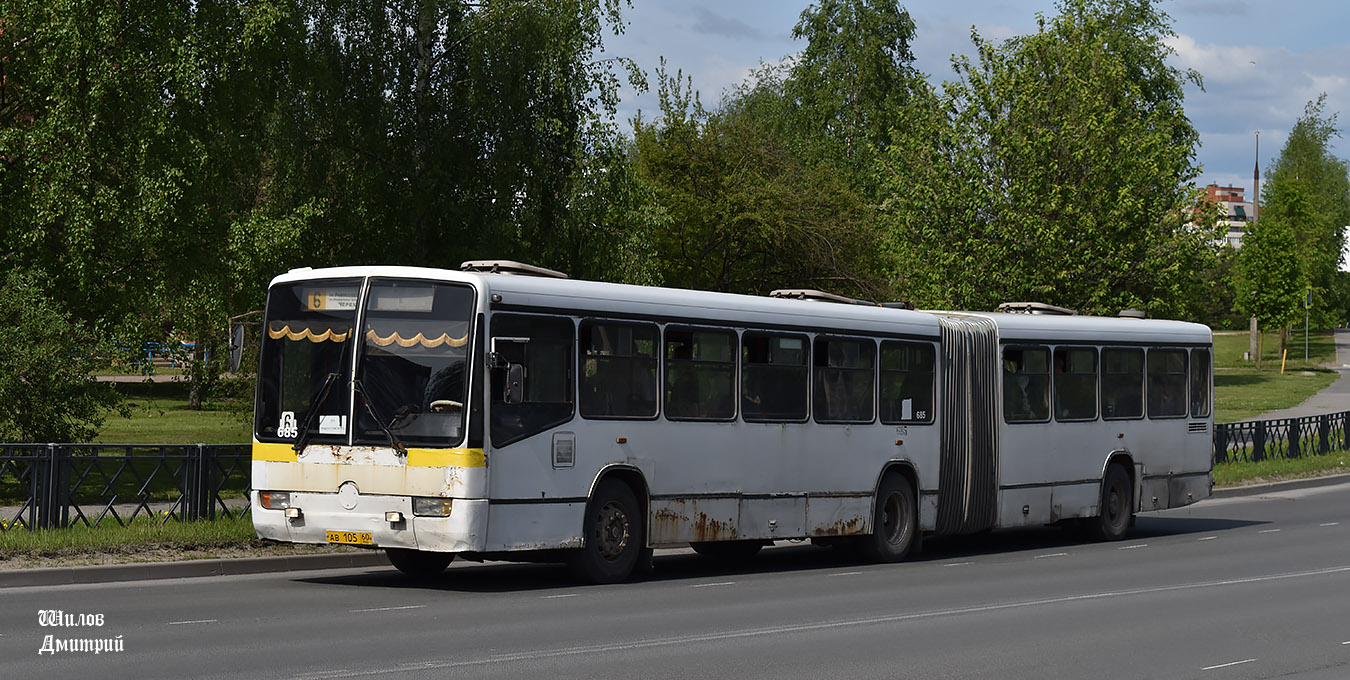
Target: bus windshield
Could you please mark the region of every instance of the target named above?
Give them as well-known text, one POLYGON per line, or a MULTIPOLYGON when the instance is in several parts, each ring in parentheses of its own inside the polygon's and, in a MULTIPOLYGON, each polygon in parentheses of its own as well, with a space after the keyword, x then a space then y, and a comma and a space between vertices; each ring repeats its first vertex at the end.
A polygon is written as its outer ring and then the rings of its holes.
POLYGON ((360 280, 317 281, 274 286, 269 295, 265 336, 261 356, 258 404, 255 430, 260 441, 304 442, 379 445, 453 445, 463 437, 467 389, 468 333, 474 295, 468 286, 400 280, 373 279, 365 296, 363 313, 357 317, 362 284, 360 280), (357 372, 351 374, 354 351, 357 372))
POLYGON ((356 443, 376 444, 388 442, 390 434, 404 444, 446 445, 456 443, 462 437, 467 389, 468 342, 473 293, 467 286, 377 279, 370 284, 362 327, 356 389, 356 443))

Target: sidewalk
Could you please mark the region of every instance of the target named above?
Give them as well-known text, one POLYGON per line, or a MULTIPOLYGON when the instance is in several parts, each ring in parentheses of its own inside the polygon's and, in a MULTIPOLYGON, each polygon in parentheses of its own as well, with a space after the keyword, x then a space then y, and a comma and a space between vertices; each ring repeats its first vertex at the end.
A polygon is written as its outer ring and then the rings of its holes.
POLYGON ((1337 371, 1340 377, 1330 385, 1295 407, 1265 413, 1246 420, 1266 420, 1314 416, 1350 410, 1350 329, 1335 329, 1334 335, 1337 351, 1336 362, 1324 365, 1337 371))

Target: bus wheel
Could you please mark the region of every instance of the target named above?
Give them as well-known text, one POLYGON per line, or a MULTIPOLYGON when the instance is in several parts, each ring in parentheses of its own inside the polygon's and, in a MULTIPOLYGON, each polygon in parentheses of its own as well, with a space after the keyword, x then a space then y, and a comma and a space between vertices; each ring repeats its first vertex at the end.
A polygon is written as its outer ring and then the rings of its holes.
POLYGON ((1132 515, 1132 493, 1129 475, 1122 465, 1112 464, 1108 467, 1103 485, 1099 516, 1086 520, 1089 535, 1097 540, 1108 541, 1118 540, 1124 537, 1128 529, 1132 515))
POLYGON ((896 562, 904 559, 913 547, 917 533, 917 507, 912 487, 907 479, 897 473, 885 476, 877 495, 872 534, 855 537, 854 544, 859 554, 864 560, 874 562, 896 562))
POLYGON ((454 558, 454 553, 429 552, 412 549, 398 548, 386 548, 386 554, 392 565, 405 574, 416 577, 433 577, 444 571, 454 558))
POLYGON ((725 563, 734 563, 749 560, 759 553, 764 544, 757 540, 744 540, 740 541, 693 542, 689 546, 699 555, 710 560, 725 563))
POLYGON ((636 498, 628 485, 609 477, 599 484, 587 505, 583 528, 584 534, 583 548, 573 551, 568 560, 569 566, 577 578, 588 583, 614 583, 627 579, 636 566, 644 545, 642 523, 636 498))

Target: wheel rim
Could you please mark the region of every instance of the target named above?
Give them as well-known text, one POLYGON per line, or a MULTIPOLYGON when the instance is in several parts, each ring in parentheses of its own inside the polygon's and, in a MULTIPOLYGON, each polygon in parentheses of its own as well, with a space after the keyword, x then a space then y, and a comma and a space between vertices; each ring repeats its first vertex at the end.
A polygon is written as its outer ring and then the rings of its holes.
POLYGON ((905 501, 902 494, 896 493, 887 497, 882 509, 882 534, 887 542, 893 545, 899 545, 905 539, 908 529, 908 525, 905 501))
POLYGON ((1108 493, 1106 512, 1108 520, 1112 526, 1120 525, 1123 514, 1124 498, 1123 487, 1118 483, 1111 486, 1108 493))
POLYGON ((601 508, 598 519, 596 542, 597 550, 600 556, 608 561, 613 561, 619 558, 628 546, 630 534, 629 520, 622 506, 616 502, 610 502, 601 508))

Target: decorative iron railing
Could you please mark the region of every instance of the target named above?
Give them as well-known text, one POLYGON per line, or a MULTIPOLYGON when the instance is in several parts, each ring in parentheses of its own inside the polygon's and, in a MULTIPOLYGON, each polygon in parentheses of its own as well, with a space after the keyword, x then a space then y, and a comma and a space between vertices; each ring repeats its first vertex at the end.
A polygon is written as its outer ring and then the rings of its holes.
POLYGON ((1341 412, 1295 418, 1216 423, 1213 441, 1213 460, 1214 464, 1236 462, 1256 462, 1269 459, 1291 459, 1340 451, 1350 450, 1350 410, 1341 412))
POLYGON ((94 528, 109 520, 124 526, 140 517, 162 522, 237 517, 247 513, 251 454, 250 445, 0 444, 0 530, 62 528, 82 525, 94 528))

